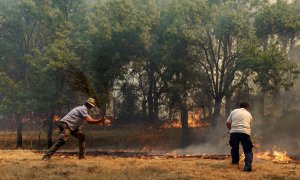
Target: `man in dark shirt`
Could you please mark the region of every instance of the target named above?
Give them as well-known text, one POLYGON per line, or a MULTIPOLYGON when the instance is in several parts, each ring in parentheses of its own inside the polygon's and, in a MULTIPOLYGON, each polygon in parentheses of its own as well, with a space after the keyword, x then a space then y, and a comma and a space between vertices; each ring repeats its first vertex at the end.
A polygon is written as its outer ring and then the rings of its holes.
POLYGON ((96 104, 95 100, 92 98, 88 98, 88 99, 84 104, 84 105, 76 107, 73 109, 65 116, 58 122, 59 130, 60 128, 59 136, 57 141, 44 155, 42 159, 43 160, 49 160, 52 156, 61 146, 65 144, 66 141, 68 136, 71 135, 75 137, 79 140, 79 159, 81 159, 85 157, 85 136, 80 130, 82 125, 85 121, 90 124, 100 124, 109 123, 108 119, 104 117, 104 118, 100 120, 92 118, 88 113, 88 110, 94 108, 96 104))

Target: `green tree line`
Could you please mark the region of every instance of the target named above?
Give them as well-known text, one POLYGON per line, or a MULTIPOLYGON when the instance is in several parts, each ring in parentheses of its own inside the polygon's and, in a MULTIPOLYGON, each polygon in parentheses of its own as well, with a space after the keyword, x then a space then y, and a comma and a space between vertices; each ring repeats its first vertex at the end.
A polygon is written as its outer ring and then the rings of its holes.
MULTIPOLYGON (((264 116, 265 97, 271 97, 276 100, 288 96, 298 73, 297 57, 292 53, 299 50, 300 12, 295 1, 290 3, 282 0, 272 3, 262 0, 183 0, 59 0, 0 0, 0 113, 17 121, 17 147, 22 147, 22 129, 25 119, 45 119, 49 124, 48 145, 52 144, 53 115, 69 109, 71 105, 82 101, 87 97, 95 97, 100 110, 104 113, 110 108, 117 122, 127 123, 136 121, 153 124, 170 119, 179 112, 183 133, 183 140, 188 133, 188 111, 194 108, 203 108, 204 118, 209 119, 213 127, 222 122, 220 118, 224 109, 227 116, 236 103, 243 101, 259 102, 260 112, 264 116)), ((284 112, 288 111, 289 102, 285 100, 282 107, 284 112)))

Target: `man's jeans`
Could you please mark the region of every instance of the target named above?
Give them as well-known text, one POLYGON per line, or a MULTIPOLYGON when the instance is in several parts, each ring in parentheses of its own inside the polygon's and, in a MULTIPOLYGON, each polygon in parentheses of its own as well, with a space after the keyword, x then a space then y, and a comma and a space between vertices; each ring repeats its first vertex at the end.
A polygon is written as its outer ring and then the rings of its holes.
POLYGON ((58 139, 54 145, 46 152, 43 158, 47 158, 50 159, 55 152, 63 145, 65 144, 67 139, 69 135, 71 135, 75 137, 79 140, 79 156, 84 156, 85 152, 85 135, 77 129, 71 131, 67 124, 63 122, 59 122, 58 126, 59 126, 60 131, 59 134, 58 139))
POLYGON ((253 154, 252 150, 253 146, 251 139, 249 135, 244 133, 231 133, 230 136, 230 141, 229 141, 231 148, 232 146, 231 152, 232 160, 232 164, 238 164, 239 162, 239 143, 241 142, 245 156, 245 169, 249 170, 250 169, 251 171, 252 166, 253 154))

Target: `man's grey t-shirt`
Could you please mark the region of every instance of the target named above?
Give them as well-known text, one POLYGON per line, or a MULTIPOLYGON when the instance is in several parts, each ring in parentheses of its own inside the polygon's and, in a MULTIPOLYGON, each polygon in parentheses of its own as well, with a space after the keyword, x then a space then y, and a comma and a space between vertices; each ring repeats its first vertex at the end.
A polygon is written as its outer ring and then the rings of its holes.
POLYGON ((82 125, 84 122, 85 117, 88 116, 88 111, 86 106, 84 105, 76 107, 70 111, 67 115, 63 117, 60 121, 63 122, 67 123, 67 124, 70 128, 72 131, 76 129, 80 129, 82 125))

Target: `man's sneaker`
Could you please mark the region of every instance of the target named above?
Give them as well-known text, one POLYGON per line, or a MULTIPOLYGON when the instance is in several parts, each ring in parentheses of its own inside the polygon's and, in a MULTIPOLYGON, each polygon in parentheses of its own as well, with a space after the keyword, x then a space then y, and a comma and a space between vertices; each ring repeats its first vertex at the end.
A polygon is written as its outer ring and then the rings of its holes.
POLYGON ((79 159, 85 159, 85 155, 79 155, 79 159))

